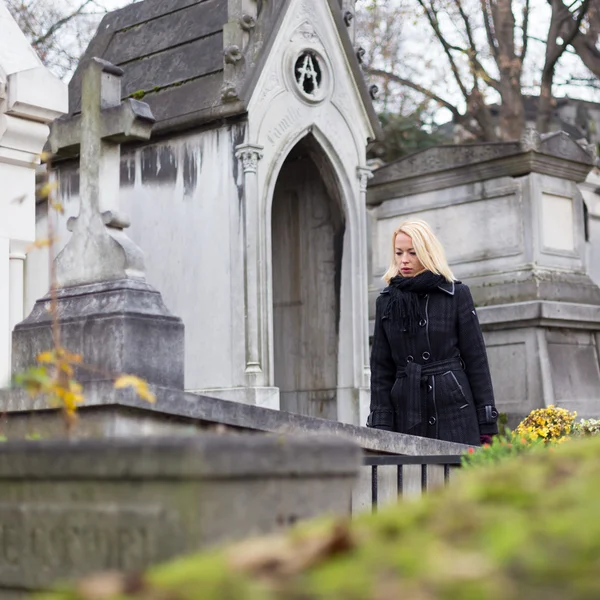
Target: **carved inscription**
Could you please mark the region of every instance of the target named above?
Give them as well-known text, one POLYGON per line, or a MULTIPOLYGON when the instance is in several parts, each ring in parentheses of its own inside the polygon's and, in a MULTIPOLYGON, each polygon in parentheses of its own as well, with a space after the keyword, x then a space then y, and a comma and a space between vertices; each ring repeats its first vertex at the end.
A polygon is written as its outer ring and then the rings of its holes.
POLYGON ((294 124, 301 116, 302 112, 299 107, 290 107, 278 124, 269 131, 267 135, 267 140, 272 144, 274 144, 284 136, 284 135, 294 124))
POLYGON ((4 586, 22 586, 26 589, 34 589, 50 584, 58 579, 76 577, 88 572, 110 570, 126 570, 139 569, 162 558, 158 541, 160 532, 164 537, 172 528, 173 522, 167 528, 166 515, 162 509, 153 507, 121 507, 51 505, 24 504, 17 506, 0 505, 0 590, 4 586))

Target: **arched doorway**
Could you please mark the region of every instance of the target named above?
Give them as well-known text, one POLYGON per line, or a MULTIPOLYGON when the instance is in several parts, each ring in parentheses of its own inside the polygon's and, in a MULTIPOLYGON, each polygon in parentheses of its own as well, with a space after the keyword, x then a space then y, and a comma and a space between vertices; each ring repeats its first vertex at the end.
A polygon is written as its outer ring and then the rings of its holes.
POLYGON ((339 362, 340 297, 345 221, 339 189, 333 169, 316 140, 310 135, 296 145, 284 162, 275 187, 271 216, 273 311, 273 348, 274 384, 280 389, 280 408, 284 411, 338 420, 337 397, 339 362))

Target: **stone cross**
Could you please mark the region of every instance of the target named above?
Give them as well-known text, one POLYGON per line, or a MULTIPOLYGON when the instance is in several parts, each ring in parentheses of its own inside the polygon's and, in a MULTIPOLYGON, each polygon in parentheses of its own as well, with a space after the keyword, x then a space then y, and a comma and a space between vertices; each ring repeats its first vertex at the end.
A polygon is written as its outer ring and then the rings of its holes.
POLYGON ((52 152, 65 156, 80 154, 80 209, 78 217, 69 219, 68 226, 73 235, 56 259, 56 280, 58 287, 63 287, 123 279, 145 280, 143 253, 122 231, 129 226, 129 220, 119 213, 118 200, 120 181, 120 143, 130 140, 148 140, 155 120, 147 104, 133 99, 121 100, 121 69, 101 59, 93 58, 85 68, 82 84, 81 114, 58 120, 53 124, 50 139, 52 152))

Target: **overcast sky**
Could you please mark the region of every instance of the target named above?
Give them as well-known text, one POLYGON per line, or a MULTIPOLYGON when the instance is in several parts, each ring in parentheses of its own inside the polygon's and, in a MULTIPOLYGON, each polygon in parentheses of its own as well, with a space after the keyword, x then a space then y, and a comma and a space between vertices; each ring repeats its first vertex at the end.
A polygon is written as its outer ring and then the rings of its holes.
MULTIPOLYGON (((530 30, 530 36, 543 40, 547 37, 550 15, 550 11, 547 0, 530 0, 531 7, 530 30)), ((530 41, 528 54, 530 66, 526 70, 523 80, 524 90, 528 93, 536 93, 534 77, 539 78, 539 68, 543 63, 545 45, 539 42, 530 41)), ((413 28, 410 44, 410 49, 413 55, 423 55, 427 52, 435 53, 431 63, 441 68, 445 68, 439 58, 439 48, 430 44, 424 47, 423 38, 422 23, 417 28, 413 28)), ((585 75, 589 74, 578 57, 572 54, 563 56, 555 78, 557 84, 572 73, 577 72, 585 75)), ((567 96, 600 102, 600 91, 579 86, 575 87, 556 86, 554 91, 557 97, 567 96)), ((114 10, 131 3, 131 0, 98 0, 98 2, 110 10, 114 10)), ((432 67, 422 70, 425 78, 430 77, 433 81, 440 76, 432 67)), ((407 0, 384 0, 389 3, 402 2, 406 5, 407 0)), ((410 23, 406 24, 403 36, 405 31, 411 36, 410 23)), ((515 6, 519 5, 519 0, 514 0, 515 6)), ((451 95, 459 92, 448 90, 451 95)), ((359 5, 367 0, 358 0, 359 5)))

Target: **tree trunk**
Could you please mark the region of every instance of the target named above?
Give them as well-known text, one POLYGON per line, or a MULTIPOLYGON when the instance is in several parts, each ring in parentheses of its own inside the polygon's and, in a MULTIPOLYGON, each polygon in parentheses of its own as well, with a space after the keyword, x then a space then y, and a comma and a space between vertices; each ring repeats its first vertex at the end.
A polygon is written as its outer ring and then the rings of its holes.
POLYGON ((546 133, 549 131, 554 109, 554 99, 552 93, 552 89, 554 70, 547 70, 545 69, 542 75, 538 108, 538 111, 536 127, 539 133, 546 133))
POLYGON ((501 98, 501 102, 498 126, 502 140, 512 140, 519 139, 525 127, 525 121, 523 99, 521 89, 522 62, 515 49, 515 20, 510 0, 498 0, 495 4, 492 13, 496 38, 496 44, 497 50, 495 54, 496 63, 500 74, 500 82, 499 91, 501 98))

